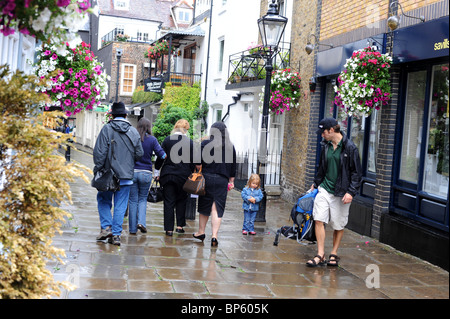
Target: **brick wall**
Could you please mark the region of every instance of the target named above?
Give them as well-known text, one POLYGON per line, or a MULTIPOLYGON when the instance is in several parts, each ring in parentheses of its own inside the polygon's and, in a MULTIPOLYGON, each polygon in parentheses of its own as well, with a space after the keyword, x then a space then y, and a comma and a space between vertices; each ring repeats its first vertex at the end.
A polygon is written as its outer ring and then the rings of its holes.
MULTIPOLYGON (((132 42, 114 42, 109 45, 101 49, 99 52, 106 51, 101 55, 109 55, 109 60, 111 64, 110 72, 111 78, 109 85, 109 99, 115 99, 117 78, 117 69, 116 48, 121 48, 123 51, 123 56, 121 57, 120 64, 124 63, 136 65, 136 86, 143 85, 143 80, 149 76, 148 69, 143 67, 144 63, 149 63, 149 59, 144 57, 144 54, 149 46, 149 44, 132 42)), ((119 100, 124 102, 126 104, 131 104, 131 96, 120 96, 120 86, 119 89, 119 100)), ((119 87, 120 85, 120 78, 119 80, 119 87)), ((119 68, 121 73, 121 67, 119 68)))
POLYGON ((294 2, 292 20, 291 49, 291 68, 300 72, 304 95, 299 108, 287 112, 285 116, 285 123, 283 149, 283 155, 280 184, 282 188, 282 197, 287 200, 291 201, 295 201, 301 193, 305 192, 313 182, 314 170, 314 163, 317 137, 312 131, 318 123, 318 113, 319 107, 318 103, 320 95, 320 87, 313 95, 309 91, 309 79, 313 76, 315 68, 315 54, 308 55, 304 49, 310 34, 317 34, 318 30, 317 19, 320 0, 312 1, 298 0, 294 2))

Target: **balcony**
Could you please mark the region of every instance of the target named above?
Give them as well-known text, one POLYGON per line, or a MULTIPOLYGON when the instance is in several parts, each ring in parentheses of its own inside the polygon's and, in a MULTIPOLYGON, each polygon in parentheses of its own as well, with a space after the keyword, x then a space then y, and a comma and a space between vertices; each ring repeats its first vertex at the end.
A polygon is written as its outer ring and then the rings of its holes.
MULTIPOLYGON (((259 48, 253 48, 231 55, 229 59, 229 74, 226 86, 226 90, 238 90, 242 88, 264 86, 266 74, 265 65, 267 52, 265 48, 261 47, 259 48)), ((288 68, 290 65, 290 43, 280 43, 280 48, 273 59, 273 64, 274 70, 288 68)))
POLYGON ((134 38, 127 35, 126 35, 122 29, 121 29, 116 28, 111 31, 101 38, 101 47, 99 48, 102 48, 114 41, 125 42, 131 42, 150 43, 154 42, 150 40, 149 41, 148 37, 144 36, 134 38))

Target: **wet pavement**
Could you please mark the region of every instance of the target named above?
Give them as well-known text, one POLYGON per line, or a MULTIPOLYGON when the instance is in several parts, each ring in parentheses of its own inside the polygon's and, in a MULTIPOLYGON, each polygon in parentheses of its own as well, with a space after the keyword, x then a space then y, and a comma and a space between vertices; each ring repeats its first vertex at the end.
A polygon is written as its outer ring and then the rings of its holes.
MULTIPOLYGON (((256 223, 256 236, 241 235, 243 217, 240 193, 234 190, 230 192, 220 230, 218 247, 210 247, 211 224, 209 220, 204 243, 191 237, 198 227, 198 213, 195 220, 188 220, 184 235, 176 233, 171 237, 166 236, 163 227, 163 203, 147 203, 147 233, 128 234, 126 218, 120 246, 94 241, 100 230, 99 219, 96 204, 96 190, 81 180, 71 183, 73 203, 62 205, 72 216, 63 227, 63 233, 54 237, 54 245, 66 251, 65 264, 53 261, 48 265, 57 281, 69 281, 77 285, 75 290, 62 292, 60 299, 154 299, 273 299, 285 298, 342 299, 449 299, 449 272, 407 254, 402 253, 371 238, 346 230, 338 253, 341 258, 340 267, 325 266, 314 268, 306 267, 305 262, 316 254, 316 245, 303 245, 281 236, 278 246, 273 245, 276 230, 283 225, 290 225, 289 216, 292 204, 281 200, 268 200, 265 223, 256 223)), ((92 168, 92 155, 80 150, 72 150, 72 159, 92 168)), ((332 231, 327 230, 326 251, 327 256, 331 248, 332 231)))

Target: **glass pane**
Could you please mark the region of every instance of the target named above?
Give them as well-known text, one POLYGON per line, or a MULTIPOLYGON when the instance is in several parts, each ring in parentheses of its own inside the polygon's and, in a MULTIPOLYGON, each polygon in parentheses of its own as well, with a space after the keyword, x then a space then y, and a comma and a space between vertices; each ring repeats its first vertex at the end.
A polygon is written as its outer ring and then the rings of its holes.
POLYGON ((334 109, 336 106, 334 103, 335 94, 332 83, 326 83, 325 102, 324 118, 330 117, 334 117, 334 109))
POLYGON ((417 183, 418 179, 418 169, 420 161, 420 153, 422 137, 422 131, 426 82, 427 71, 417 71, 408 74, 404 121, 403 134, 402 154, 401 156, 400 179, 413 183, 417 183))
POLYGON ((372 113, 370 121, 369 147, 368 148, 367 171, 371 173, 376 173, 376 155, 378 148, 379 136, 379 132, 378 128, 380 119, 381 112, 375 109, 372 113))
POLYGON ((430 102, 428 131, 427 148, 427 152, 425 158, 425 163, 424 182, 423 189, 427 192, 446 198, 447 197, 449 181, 449 101, 448 97, 449 91, 449 63, 438 65, 433 67, 432 89, 430 102))
POLYGON ((363 156, 364 143, 365 121, 365 117, 357 117, 353 116, 351 119, 352 123, 350 135, 351 140, 352 140, 357 147, 359 152, 360 160, 362 160, 363 156))

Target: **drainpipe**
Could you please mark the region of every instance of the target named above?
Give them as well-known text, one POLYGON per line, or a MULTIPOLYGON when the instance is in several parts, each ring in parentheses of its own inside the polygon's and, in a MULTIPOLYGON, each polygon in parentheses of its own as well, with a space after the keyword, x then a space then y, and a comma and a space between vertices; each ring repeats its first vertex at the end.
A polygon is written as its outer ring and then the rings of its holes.
POLYGON ((230 107, 237 104, 237 103, 241 98, 242 95, 253 95, 253 93, 251 92, 243 92, 245 93, 240 93, 236 95, 238 96, 233 96, 234 103, 229 104, 227 109, 227 113, 225 114, 221 120, 223 123, 225 120, 227 116, 228 118, 230 111, 230 107))
POLYGON ((207 59, 206 71, 205 80, 205 88, 204 99, 206 102, 208 83, 208 73, 209 65, 210 51, 211 35, 212 17, 213 4, 213 0, 211 0, 210 14, 209 33, 208 40, 207 59))

